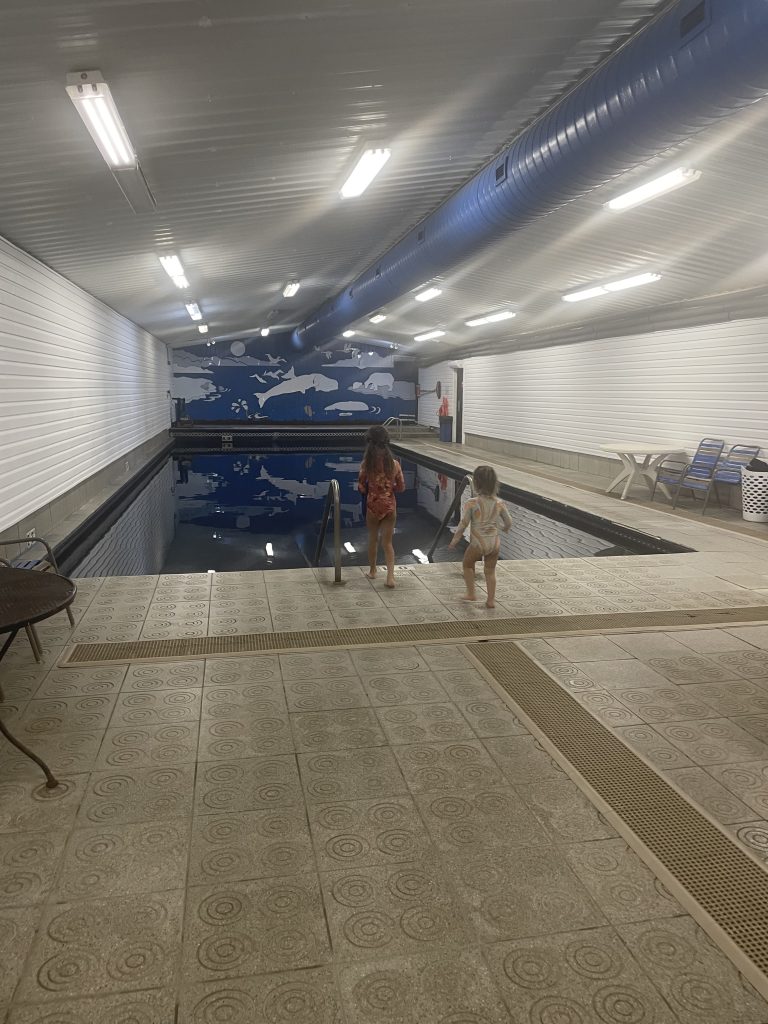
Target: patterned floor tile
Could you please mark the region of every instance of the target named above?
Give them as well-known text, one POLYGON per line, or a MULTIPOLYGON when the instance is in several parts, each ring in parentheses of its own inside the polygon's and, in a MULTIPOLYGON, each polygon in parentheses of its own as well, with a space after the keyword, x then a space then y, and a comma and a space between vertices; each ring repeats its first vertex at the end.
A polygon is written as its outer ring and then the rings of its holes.
POLYGON ((686 916, 662 921, 622 925, 617 930, 640 966, 654 981, 655 985, 667 1001, 680 1024, 722 1024, 726 1021, 737 1021, 741 1024, 762 1024, 768 1017, 766 1005, 740 976, 723 954, 718 950, 700 927, 686 916))
POLYGON ((566 778, 565 773, 533 736, 512 736, 508 737, 492 738, 484 740, 484 745, 509 782, 516 786, 546 780, 562 780, 566 778))
POLYGON ((108 897, 180 889, 185 886, 189 837, 189 822, 184 820, 75 829, 71 835, 54 893, 56 900, 108 897))
POLYGON ((388 647, 382 648, 371 648, 367 650, 350 652, 356 670, 363 679, 382 674, 392 674, 428 671, 429 667, 415 647, 388 647))
POLYGON ((82 774, 59 778, 59 786, 49 790, 42 779, 42 774, 38 771, 34 777, 12 782, 0 782, 0 834, 40 830, 46 831, 69 827, 75 818, 88 781, 88 775, 82 774))
POLYGON ((430 841, 412 799, 407 796, 393 796, 382 799, 369 801, 347 801, 311 806, 309 812, 311 827, 320 868, 326 870, 397 863, 419 859, 430 850, 430 841))
POLYGON ((689 767, 694 763, 677 748, 663 738, 655 729, 645 725, 639 725, 622 728, 615 728, 615 733, 624 743, 648 761, 653 766, 662 770, 667 769, 689 767))
POLYGON ((598 926, 606 923, 604 916, 590 898, 586 890, 573 874, 561 854, 554 849, 520 846, 514 849, 514 871, 510 870, 510 852, 502 848, 491 848, 481 851, 472 851, 471 856, 449 860, 447 867, 481 942, 485 943, 526 936, 547 934, 598 926))
POLYGON ((357 673, 349 653, 342 651, 320 652, 280 655, 280 664, 284 681, 290 681, 328 679, 335 679, 341 677, 355 677, 357 673))
POLYGON ((418 704, 430 702, 442 702, 448 698, 436 675, 425 672, 389 674, 367 677, 364 681, 363 685, 372 705, 382 707, 405 704, 418 704))
POLYGON ((768 864, 768 821, 763 820, 728 825, 727 829, 739 843, 764 862, 768 864))
POLYGON ((765 679, 760 683, 743 680, 733 680, 726 683, 713 683, 691 684, 677 688, 690 697, 711 707, 717 716, 731 718, 735 716, 768 714, 768 688, 764 685, 765 679))
POLYGON ((40 1006, 20 1006, 11 1011, 8 1024, 78 1024, 104 1024, 108 1021, 120 1024, 176 1024, 175 999, 172 991, 150 990, 145 992, 135 992, 91 999, 58 1001, 40 1006))
POLYGON ((396 746, 393 750, 412 793, 421 793, 444 789, 476 791, 495 786, 502 782, 501 773, 492 759, 479 741, 466 740, 447 743, 426 743, 409 746, 396 746))
POLYGON ((745 822, 754 818, 754 812, 715 780, 708 772, 701 768, 692 767, 672 770, 665 773, 667 779, 707 813, 721 823, 745 822))
POLYGON ((386 746, 366 749, 315 754, 299 754, 298 759, 304 791, 308 801, 313 802, 365 799, 374 799, 407 793, 407 788, 398 764, 391 751, 386 746))
POLYGON ((343 1024, 336 985, 332 970, 328 968, 314 968, 307 970, 285 972, 253 978, 240 978, 225 982, 219 981, 185 986, 181 996, 179 1015, 175 1024, 206 1024, 216 1022, 231 1024, 337 1024, 343 1024))
POLYGON ((649 660, 649 666, 672 682, 684 684, 690 683, 718 682, 739 678, 738 673, 721 666, 712 659, 695 655, 688 655, 683 657, 669 658, 658 658, 649 660))
POLYGON ((437 862, 426 860, 383 867, 359 867, 325 873, 321 877, 324 901, 336 961, 369 960, 382 955, 400 955, 425 952, 442 947, 465 947, 468 943, 468 932, 460 910, 437 862))
POLYGON ((111 695, 89 696, 29 701, 19 718, 18 723, 20 730, 31 736, 93 730, 107 727, 117 699, 116 693, 111 695))
POLYGON ((608 927, 494 944, 485 948, 484 952, 492 974, 507 1004, 514 1024, 546 1023, 580 1024, 595 1021, 609 1022, 632 1021, 645 1024, 677 1024, 669 1009, 637 964, 616 939, 615 933, 608 927))
POLYGON ((134 768, 194 763, 197 757, 198 733, 198 722, 184 722, 172 725, 152 725, 137 727, 110 728, 106 730, 94 768, 104 770, 115 768, 134 768))
POLYGON ((450 644, 431 644, 422 646, 419 652, 422 658, 433 671, 444 668, 450 669, 458 667, 463 662, 466 667, 471 667, 472 663, 463 648, 458 645, 450 644))
POLYGON ((292 970, 323 965, 330 962, 331 954, 318 883, 313 873, 235 883, 214 887, 191 888, 188 892, 183 961, 184 984, 277 971, 292 970))
POLYGON ((559 781, 542 781, 518 787, 518 792, 537 817, 558 841, 565 842, 575 842, 611 838, 616 835, 615 831, 575 784, 569 780, 559 781))
POLYGON ((734 717, 732 720, 734 724, 767 745, 768 743, 768 715, 748 715, 734 717))
POLYGON ((31 911, 28 907, 13 908, 0 908, 0 959, 4 968, 0 973, 0 1009, 9 1002, 21 974, 23 965, 35 934, 39 913, 31 911))
POLYGON ((662 736, 685 753, 696 764, 705 765, 752 760, 760 758, 768 758, 768 746, 737 727, 726 719, 712 719, 689 722, 660 723, 655 726, 662 736))
POLYGON ((301 805, 303 801, 294 755, 277 755, 277 756, 213 762, 201 764, 198 769, 195 790, 195 809, 197 814, 215 814, 225 812, 249 810, 265 810, 287 806, 301 805))
POLYGON ((481 701, 459 704, 459 709, 464 717, 469 723, 475 735, 481 738, 514 735, 526 735, 528 731, 525 727, 514 715, 506 703, 501 700, 481 701))
POLYGON ((123 727, 170 724, 185 722, 195 722, 199 719, 201 704, 201 689, 174 689, 144 693, 140 692, 122 693, 118 698, 109 725, 114 728, 123 727))
POLYGON ((296 750, 305 752, 318 751, 333 751, 354 748, 365 748, 386 745, 387 740, 381 729, 375 712, 369 708, 357 708, 351 710, 294 714, 290 716, 296 750))
POLYGON ((149 692, 161 689, 194 689, 202 686, 205 663, 201 660, 192 662, 175 662, 156 664, 141 664, 129 666, 122 687, 123 692, 149 692))
POLYGON ((262 655, 255 657, 206 659, 205 663, 204 686, 232 686, 281 681, 279 658, 273 655, 262 655))
POLYGON ((465 791, 429 793, 418 796, 417 803, 430 835, 439 849, 448 856, 468 856, 474 851, 481 852, 491 846, 507 849, 519 845, 551 845, 550 835, 514 790, 508 787, 471 793, 465 791))
POLYGON ((0 907, 28 906, 41 902, 51 890, 64 849, 67 834, 63 831, 21 833, 0 835, 0 907))
POLYGON ((82 828, 88 825, 114 825, 161 821, 174 817, 187 816, 191 811, 192 796, 194 781, 194 767, 190 765, 160 768, 140 768, 120 771, 94 772, 91 776, 79 812, 78 821, 82 828))
POLYGON ((599 721, 610 728, 632 725, 641 723, 642 719, 632 712, 618 697, 609 691, 599 689, 591 690, 573 689, 572 694, 573 698, 595 717, 599 721))
POLYGON ((768 651, 756 650, 746 650, 727 653, 717 653, 710 655, 711 659, 723 669, 740 677, 761 679, 765 680, 768 675, 768 651))
POLYGON ((193 823, 189 873, 189 883, 199 885, 300 873, 314 866, 312 846, 303 808, 299 806, 265 811, 248 811, 219 816, 198 816, 193 823))
POLYGON ((52 670, 36 693, 36 699, 54 700, 65 697, 101 695, 109 695, 119 692, 127 668, 123 667, 110 667, 52 670))
POLYGON ((618 691, 627 688, 633 689, 641 687, 663 687, 669 685, 666 677, 655 671, 641 661, 630 659, 625 660, 592 662, 581 663, 576 666, 596 683, 605 689, 612 691, 618 691))
MULTIPOLYGON (((667 686, 634 689, 626 688, 618 692, 619 699, 641 719, 650 725, 659 722, 701 719, 719 717, 718 711, 709 703, 705 701, 704 696, 696 687, 686 686, 667 686)), ((765 695, 768 707, 768 691, 765 695)), ((740 681, 735 681, 734 685, 738 685, 740 681)), ((702 684, 707 686, 716 684, 702 684)))
POLYGON ((235 759, 294 752, 294 744, 288 716, 275 713, 249 714, 242 713, 231 719, 203 717, 200 727, 199 761, 235 759))
POLYGON ((746 761, 736 764, 727 764, 709 765, 706 770, 732 793, 763 817, 768 817, 768 760, 746 761))
POLYGON ((182 893, 167 893, 49 905, 44 912, 40 928, 19 987, 18 997, 21 1002, 46 1002, 63 999, 168 987, 174 982, 181 940, 182 912, 182 893))
POLYGON ((205 686, 202 697, 202 715, 212 718, 232 718, 248 714, 279 715, 284 714, 287 710, 283 685, 280 679, 232 686, 205 686))
MULTIPOLYGON (((14 734, 45 761, 56 775, 86 773, 95 768, 103 734, 103 729, 66 733, 29 734, 17 727, 14 734)), ((7 779, 39 779, 41 770, 28 758, 10 745, 3 745, 0 761, 0 777, 7 779)), ((5 720, 8 721, 6 702, 3 706, 5 720)))
POLYGON ((671 638, 700 654, 708 655, 713 653, 732 652, 743 650, 749 650, 749 645, 744 641, 721 629, 691 629, 667 633, 671 638))
POLYGON ((488 684, 482 675, 474 669, 463 669, 442 670, 436 672, 437 678, 445 690, 450 700, 462 703, 470 701, 495 699, 498 695, 488 684))
POLYGON ((390 743, 397 744, 467 739, 471 740, 475 739, 475 734, 455 704, 447 703, 425 703, 378 709, 377 713, 379 721, 390 743))
POLYGON ((610 662, 632 657, 628 653, 610 639, 598 636, 586 636, 584 637, 575 637, 553 638, 548 641, 550 646, 569 661, 574 663, 604 661, 610 662))
POLYGON ((289 710, 293 712, 306 712, 329 711, 368 707, 370 702, 360 680, 355 676, 318 680, 302 680, 286 681, 285 689, 289 710))

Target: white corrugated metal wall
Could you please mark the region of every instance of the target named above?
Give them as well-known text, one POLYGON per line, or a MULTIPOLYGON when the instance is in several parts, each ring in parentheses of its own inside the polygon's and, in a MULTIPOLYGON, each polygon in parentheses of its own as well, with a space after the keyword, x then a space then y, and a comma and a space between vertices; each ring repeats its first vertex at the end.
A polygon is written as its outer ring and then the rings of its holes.
POLYGON ((464 427, 467 434, 476 434, 534 445, 600 455, 600 444, 634 442, 654 444, 673 442, 691 450, 704 435, 723 438, 728 442, 760 443, 768 451, 768 319, 755 319, 493 355, 465 360, 464 427))
POLYGON ((166 347, 146 332, 5 240, 0 239, 0 423, 3 427, 0 448, 0 532, 45 505, 125 453, 170 427, 169 376, 166 347))
MULTIPOLYGON (((421 391, 434 391, 438 380, 441 384, 441 393, 448 398, 450 416, 455 416, 455 386, 456 376, 453 367, 454 363, 443 362, 426 368, 419 368, 418 383, 421 391)), ((421 396, 418 401, 417 419, 419 424, 439 428, 438 409, 442 401, 434 393, 421 396)))

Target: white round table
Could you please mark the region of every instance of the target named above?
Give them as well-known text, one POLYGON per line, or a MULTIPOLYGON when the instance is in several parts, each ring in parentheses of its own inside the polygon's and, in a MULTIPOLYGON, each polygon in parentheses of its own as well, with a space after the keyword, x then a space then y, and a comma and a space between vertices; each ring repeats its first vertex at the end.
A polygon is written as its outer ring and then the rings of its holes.
MULTIPOLYGON (((605 492, 610 493, 622 484, 621 500, 625 500, 632 485, 636 483, 644 483, 648 486, 649 492, 653 491, 657 471, 660 464, 666 459, 675 454, 685 455, 684 446, 678 444, 652 445, 639 443, 626 442, 622 443, 600 445, 602 451, 617 455, 622 464, 622 469, 605 492)), ((670 495, 664 484, 658 484, 659 488, 669 500, 670 495)))

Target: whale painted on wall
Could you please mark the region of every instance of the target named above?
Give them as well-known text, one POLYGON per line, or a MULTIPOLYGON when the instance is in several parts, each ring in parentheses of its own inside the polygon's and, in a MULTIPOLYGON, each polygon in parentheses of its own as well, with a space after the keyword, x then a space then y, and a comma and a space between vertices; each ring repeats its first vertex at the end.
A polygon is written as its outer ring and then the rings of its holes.
POLYGON ((337 390, 339 386, 337 381, 318 373, 296 376, 292 367, 285 375, 283 380, 266 392, 259 392, 255 393, 261 409, 266 402, 280 395, 299 393, 304 394, 310 390, 326 392, 337 390))

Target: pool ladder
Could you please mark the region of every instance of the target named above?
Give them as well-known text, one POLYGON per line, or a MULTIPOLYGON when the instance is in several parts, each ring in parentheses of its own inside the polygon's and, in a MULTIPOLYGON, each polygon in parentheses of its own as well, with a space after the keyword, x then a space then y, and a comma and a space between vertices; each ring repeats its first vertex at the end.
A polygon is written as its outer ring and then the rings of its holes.
POLYGON ((323 551, 329 518, 333 509, 334 533, 334 584, 343 585, 341 570, 341 513, 340 488, 338 480, 332 479, 329 485, 325 506, 322 518, 320 532, 313 562, 314 567, 318 566, 323 551))
POLYGON ((448 526, 453 516, 460 506, 461 500, 465 490, 468 486, 472 495, 474 491, 472 474, 467 474, 462 479, 458 485, 453 499, 435 535, 430 547, 426 552, 429 562, 432 562, 434 553, 437 547, 443 532, 448 526))

